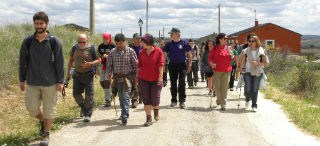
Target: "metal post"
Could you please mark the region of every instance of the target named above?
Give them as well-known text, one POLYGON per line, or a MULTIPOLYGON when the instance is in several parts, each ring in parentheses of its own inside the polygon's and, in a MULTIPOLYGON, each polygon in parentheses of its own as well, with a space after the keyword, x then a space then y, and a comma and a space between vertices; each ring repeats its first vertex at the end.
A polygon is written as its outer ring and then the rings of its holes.
POLYGON ((148 0, 147 0, 146 9, 146 33, 148 33, 148 8, 149 4, 148 6, 148 0))

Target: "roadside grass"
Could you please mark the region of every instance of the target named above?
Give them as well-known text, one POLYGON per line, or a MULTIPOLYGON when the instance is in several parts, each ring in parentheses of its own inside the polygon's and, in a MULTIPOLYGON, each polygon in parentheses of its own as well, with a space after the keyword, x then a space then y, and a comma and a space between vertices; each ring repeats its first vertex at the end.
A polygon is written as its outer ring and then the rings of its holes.
POLYGON ((286 91, 282 90, 277 87, 272 83, 270 83, 268 87, 264 92, 266 96, 266 98, 271 99, 275 102, 281 105, 282 105, 282 107, 289 117, 299 128, 304 129, 304 131, 310 134, 316 135, 316 136, 320 137, 320 110, 319 106, 312 105, 308 99, 301 97, 304 94, 300 94, 290 93, 286 91))
MULTIPOLYGON (((10 91, 7 90, 1 93, 1 97, 7 97, 5 98, 0 98, 2 105, 1 109, 0 122, 1 127, 0 128, 1 132, 0 137, 0 146, 9 145, 28 145, 30 142, 41 139, 38 134, 39 130, 39 121, 35 118, 29 116, 25 108, 24 103, 24 93, 19 91, 18 87, 11 87, 10 91), (16 95, 18 90, 18 96, 16 95)), ((59 130, 65 125, 72 122, 75 119, 79 117, 80 109, 77 105, 72 95, 72 81, 67 90, 66 88, 66 94, 65 101, 61 98, 61 93, 59 93, 59 99, 57 107, 57 116, 54 120, 52 131, 59 130)), ((98 79, 95 79, 95 109, 100 105, 104 104, 104 91, 100 88, 98 79)))

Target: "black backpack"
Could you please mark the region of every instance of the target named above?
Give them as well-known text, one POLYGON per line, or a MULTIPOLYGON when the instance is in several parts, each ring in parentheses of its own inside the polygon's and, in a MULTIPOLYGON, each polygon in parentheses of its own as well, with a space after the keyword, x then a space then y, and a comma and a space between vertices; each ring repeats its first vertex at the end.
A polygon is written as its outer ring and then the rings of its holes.
MULTIPOLYGON (((34 35, 34 34, 30 35, 26 38, 26 47, 25 60, 24 72, 26 73, 29 63, 30 59, 30 50, 31 45, 34 35)), ((55 59, 54 54, 54 50, 56 46, 55 36, 51 35, 49 37, 49 41, 52 52, 52 58, 51 60, 53 64, 55 59)))
MULTIPOLYGON (((93 61, 96 60, 95 48, 94 45, 91 45, 91 49, 92 59, 93 61)), ((78 46, 78 43, 76 44, 72 47, 72 53, 73 55, 78 46)), ((95 66, 97 65, 93 66, 93 72, 95 75, 97 68, 97 66, 95 66)))

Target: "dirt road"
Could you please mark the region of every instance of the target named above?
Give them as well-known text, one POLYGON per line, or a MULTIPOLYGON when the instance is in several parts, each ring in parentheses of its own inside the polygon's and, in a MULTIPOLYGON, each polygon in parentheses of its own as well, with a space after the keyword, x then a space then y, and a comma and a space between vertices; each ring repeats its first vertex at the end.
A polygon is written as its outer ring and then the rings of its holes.
MULTIPOLYGON (((66 126, 62 129, 50 135, 50 145, 122 145, 143 145, 147 146, 154 145, 235 145, 239 146, 254 145, 294 146, 297 145, 320 146, 320 142, 313 137, 305 134, 296 128, 283 113, 280 106, 268 100, 264 99, 262 94, 259 94, 258 103, 259 108, 257 113, 251 112, 251 108, 247 110, 244 109, 244 101, 243 97, 238 111, 238 92, 234 91, 228 93, 227 111, 220 111, 215 102, 215 98, 213 98, 213 108, 209 108, 211 96, 207 95, 208 91, 205 87, 205 82, 199 82, 197 89, 187 89, 186 109, 181 109, 178 107, 173 108, 169 107, 171 96, 169 86, 163 88, 161 95, 160 111, 160 120, 149 127, 144 127, 145 115, 143 104, 140 104, 137 109, 130 109, 130 116, 127 126, 121 126, 121 121, 117 120, 113 107, 109 108, 101 107, 93 113, 92 121, 84 124, 82 119, 78 119, 66 126)), ((119 106, 119 101, 117 100, 118 115, 120 113, 119 106)))

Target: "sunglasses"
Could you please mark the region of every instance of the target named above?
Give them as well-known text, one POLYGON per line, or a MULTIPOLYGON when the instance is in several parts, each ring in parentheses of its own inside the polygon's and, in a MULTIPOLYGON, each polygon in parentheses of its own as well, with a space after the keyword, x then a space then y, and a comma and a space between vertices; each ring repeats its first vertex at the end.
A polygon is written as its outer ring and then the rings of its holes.
POLYGON ((83 43, 87 43, 84 41, 78 41, 79 44, 83 43))
POLYGON ((248 42, 252 43, 256 41, 254 40, 249 40, 248 42))

